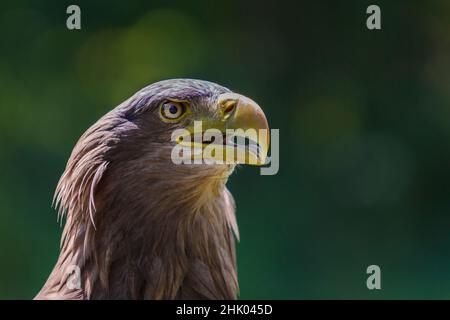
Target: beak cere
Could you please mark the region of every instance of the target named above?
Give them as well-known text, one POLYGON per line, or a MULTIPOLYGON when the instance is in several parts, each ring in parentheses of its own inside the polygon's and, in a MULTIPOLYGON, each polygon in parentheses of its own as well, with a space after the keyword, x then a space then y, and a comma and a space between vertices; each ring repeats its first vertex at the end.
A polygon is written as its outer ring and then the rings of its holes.
POLYGON ((264 113, 257 103, 245 96, 234 93, 226 93, 219 96, 217 102, 217 107, 219 116, 218 120, 202 122, 199 129, 195 123, 185 134, 178 135, 175 140, 178 144, 191 149, 190 154, 193 160, 201 159, 208 163, 244 164, 257 165, 264 165, 266 161, 269 145, 269 128, 267 120, 264 113), (194 135, 194 140, 190 139, 185 137, 194 135))

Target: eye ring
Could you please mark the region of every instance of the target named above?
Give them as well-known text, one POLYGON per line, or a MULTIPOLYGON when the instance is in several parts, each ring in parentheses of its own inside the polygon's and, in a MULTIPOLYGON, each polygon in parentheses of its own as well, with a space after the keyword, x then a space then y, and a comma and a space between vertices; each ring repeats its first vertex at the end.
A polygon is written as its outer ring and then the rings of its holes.
POLYGON ((168 100, 161 103, 160 108, 160 115, 163 121, 172 123, 173 122, 178 122, 181 118, 185 116, 188 108, 187 106, 187 102, 182 101, 168 100))

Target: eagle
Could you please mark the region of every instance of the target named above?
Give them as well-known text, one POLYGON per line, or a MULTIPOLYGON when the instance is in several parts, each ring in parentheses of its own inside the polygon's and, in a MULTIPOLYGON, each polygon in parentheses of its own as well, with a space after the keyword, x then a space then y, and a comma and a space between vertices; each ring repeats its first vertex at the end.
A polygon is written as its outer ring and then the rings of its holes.
POLYGON ((55 191, 54 205, 58 210, 58 218, 65 217, 59 256, 51 274, 35 299, 237 299, 239 292, 236 265, 235 241, 239 239, 234 199, 226 187, 227 180, 238 164, 250 164, 250 156, 257 157, 256 165, 265 164, 269 144, 268 136, 257 143, 257 151, 232 139, 222 140, 221 145, 233 151, 245 150, 243 160, 235 156, 234 161, 221 161, 180 163, 173 161, 174 147, 181 144, 203 151, 215 141, 190 142, 174 139, 174 133, 181 131, 192 133, 196 122, 201 120, 203 133, 212 128, 225 135, 230 129, 270 130, 263 111, 253 100, 212 82, 190 79, 171 79, 154 83, 142 89, 102 117, 83 134, 74 148, 55 191))

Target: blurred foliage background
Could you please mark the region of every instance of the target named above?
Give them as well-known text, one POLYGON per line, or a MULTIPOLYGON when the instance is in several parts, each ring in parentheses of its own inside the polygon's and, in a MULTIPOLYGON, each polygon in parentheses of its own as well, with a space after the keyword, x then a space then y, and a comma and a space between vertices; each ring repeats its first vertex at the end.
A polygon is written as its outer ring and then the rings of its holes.
POLYGON ((88 1, 19 1, 0 3, 0 171, 0 298, 32 298, 43 285, 57 258, 61 231, 50 205, 56 184, 77 139, 97 119, 143 86, 162 79, 183 77, 198 78, 216 82, 254 98, 264 108, 271 127, 280 129, 280 172, 274 176, 260 176, 258 168, 243 167, 230 179, 229 186, 236 199, 241 238, 238 248, 238 267, 242 298, 268 299, 363 298, 450 298, 450 1, 267 1, 88 1), (382 9, 382 31, 369 31, 366 27, 366 7, 375 2, 382 9), (76 3, 82 8, 82 28, 79 32, 66 29, 66 6, 76 3), (372 264, 380 265, 382 272, 382 291, 369 291, 366 287, 366 267, 372 264))

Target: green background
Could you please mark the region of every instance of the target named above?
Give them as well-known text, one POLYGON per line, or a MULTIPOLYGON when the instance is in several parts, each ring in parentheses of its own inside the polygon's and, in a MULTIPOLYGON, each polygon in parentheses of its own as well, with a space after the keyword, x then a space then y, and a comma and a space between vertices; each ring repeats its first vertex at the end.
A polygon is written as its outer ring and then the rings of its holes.
POLYGON ((41 1, 1 1, 0 10, 0 298, 32 298, 44 283, 57 258, 61 229, 56 222, 56 213, 50 206, 55 187, 77 138, 97 119, 143 86, 162 79, 185 77, 203 79, 219 83, 256 100, 265 109, 271 128, 280 128, 280 172, 274 176, 259 176, 259 168, 241 167, 231 179, 228 186, 236 198, 241 240, 238 249, 238 268, 242 298, 268 299, 391 298, 450 298, 450 1, 376 1, 382 12, 382 31, 369 31, 366 27, 366 8, 372 1, 191 1, 41 1), (66 7, 74 2, 82 8, 82 28, 79 32, 66 29, 66 7), (372 264, 380 265, 382 273, 382 290, 370 291, 366 288, 366 267, 372 264))

